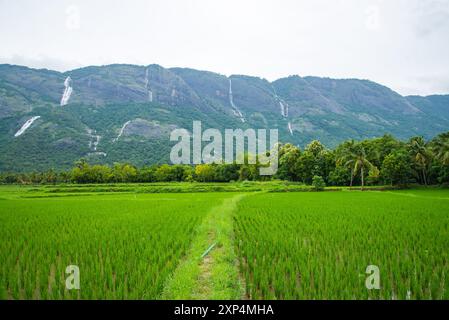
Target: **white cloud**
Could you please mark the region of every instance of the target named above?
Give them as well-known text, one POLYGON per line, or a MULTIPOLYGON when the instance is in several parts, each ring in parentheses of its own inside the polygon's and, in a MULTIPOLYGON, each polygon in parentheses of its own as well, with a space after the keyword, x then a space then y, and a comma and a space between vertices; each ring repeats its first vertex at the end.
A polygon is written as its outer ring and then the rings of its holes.
POLYGON ((0 61, 61 70, 81 66, 113 63, 160 64, 168 67, 183 66, 214 71, 226 74, 240 73, 261 76, 271 80, 292 74, 326 76, 340 78, 365 78, 382 83, 405 94, 449 93, 448 82, 443 80, 449 78, 449 44, 446 39, 449 32, 449 0, 244 0, 158 0, 136 0, 129 2, 114 0, 81 0, 43 1, 23 0, 19 1, 0 1, 0 61))
POLYGON ((27 56, 14 55, 10 56, 0 56, 0 63, 19 65, 22 65, 34 68, 41 69, 43 68, 62 72, 82 67, 84 65, 76 61, 65 60, 53 57, 50 57, 42 55, 32 56, 27 56))

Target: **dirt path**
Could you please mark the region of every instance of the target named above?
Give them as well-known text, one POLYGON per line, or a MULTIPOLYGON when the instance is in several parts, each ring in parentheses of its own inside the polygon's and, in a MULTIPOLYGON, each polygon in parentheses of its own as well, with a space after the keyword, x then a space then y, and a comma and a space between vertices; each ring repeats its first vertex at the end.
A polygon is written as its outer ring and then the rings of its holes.
POLYGON ((233 215, 236 211, 238 202, 247 195, 245 194, 238 194, 224 200, 221 205, 213 208, 204 219, 202 224, 199 228, 198 233, 185 260, 180 265, 165 286, 162 296, 163 299, 241 299, 244 295, 244 287, 241 282, 235 256, 233 241, 234 237, 233 230, 233 215), (212 246, 215 246, 205 255, 206 250, 212 246))

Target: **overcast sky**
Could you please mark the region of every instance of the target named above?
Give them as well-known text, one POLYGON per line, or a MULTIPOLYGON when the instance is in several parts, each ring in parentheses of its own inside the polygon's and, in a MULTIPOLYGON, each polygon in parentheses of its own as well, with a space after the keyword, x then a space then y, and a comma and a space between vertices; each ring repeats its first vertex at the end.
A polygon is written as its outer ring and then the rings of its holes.
POLYGON ((369 79, 388 86, 402 94, 420 94, 449 93, 449 0, 195 0, 70 0, 0 0, 0 63, 10 63, 64 71, 83 66, 116 63, 127 63, 145 65, 156 63, 166 67, 188 67, 218 72, 226 75, 245 74, 258 76, 273 80, 293 74, 323 76, 337 78, 358 78, 369 79))

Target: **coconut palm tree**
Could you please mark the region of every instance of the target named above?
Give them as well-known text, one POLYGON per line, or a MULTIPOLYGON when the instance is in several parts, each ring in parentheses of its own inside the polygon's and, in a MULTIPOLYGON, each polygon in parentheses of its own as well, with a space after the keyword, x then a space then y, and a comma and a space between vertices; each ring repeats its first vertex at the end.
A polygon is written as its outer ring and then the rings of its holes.
POLYGON ((374 165, 367 159, 365 151, 363 147, 359 146, 360 147, 356 148, 355 157, 353 160, 354 164, 354 170, 355 176, 360 170, 361 180, 361 188, 363 191, 364 185, 364 181, 365 173, 369 172, 369 171, 374 165))
POLYGON ((435 154, 435 158, 440 161, 443 165, 449 165, 449 133, 445 133, 438 136, 434 141, 432 146, 432 150, 435 154))
POLYGON ((350 186, 351 188, 353 184, 354 174, 354 168, 352 164, 351 160, 354 159, 354 155, 356 143, 353 139, 348 141, 344 142, 341 148, 342 149, 337 150, 337 156, 336 154, 337 162, 336 160, 337 165, 341 165, 345 167, 349 168, 351 175, 350 182, 350 186))
POLYGON ((361 179, 361 187, 363 191, 365 179, 365 174, 375 167, 367 158, 365 150, 361 144, 358 144, 353 141, 348 142, 339 160, 345 166, 351 168, 351 182, 350 186, 352 187, 353 179, 360 171, 361 179))
POLYGON ((427 173, 432 162, 432 154, 425 141, 423 137, 414 137, 410 139, 408 145, 409 153, 412 159, 416 165, 422 176, 422 180, 426 186, 427 184, 427 173))

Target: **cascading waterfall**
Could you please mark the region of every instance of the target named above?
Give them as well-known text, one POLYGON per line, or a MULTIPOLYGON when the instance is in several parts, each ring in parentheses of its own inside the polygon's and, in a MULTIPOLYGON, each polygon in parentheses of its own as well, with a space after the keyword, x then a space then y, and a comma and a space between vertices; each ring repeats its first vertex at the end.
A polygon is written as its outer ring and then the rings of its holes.
POLYGON ((95 140, 92 145, 93 145, 93 151, 97 151, 97 148, 99 143, 101 139, 101 136, 97 135, 94 135, 95 140))
POLYGON ((289 105, 278 96, 275 93, 275 98, 278 102, 281 110, 281 114, 284 118, 288 118, 289 110, 289 105))
MULTIPOLYGON (((277 95, 276 91, 273 86, 272 88, 274 93, 274 97, 276 101, 278 101, 281 111, 281 115, 286 119, 288 119, 289 113, 289 107, 288 103, 284 101, 277 95)), ((288 125, 288 130, 293 137, 293 131, 291 122, 289 120, 288 125)))
POLYGON ((145 89, 147 90, 148 96, 148 100, 149 102, 153 102, 153 94, 149 86, 149 68, 147 68, 145 72, 145 89))
POLYGON ((19 130, 15 133, 14 137, 18 137, 22 135, 33 123, 36 120, 40 118, 40 116, 34 116, 26 121, 19 130))
POLYGON ((279 100, 279 104, 281 109, 281 114, 283 117, 287 117, 286 112, 286 108, 282 102, 282 101, 279 100))
POLYGON ((233 80, 229 79, 229 99, 231 106, 234 109, 232 110, 235 116, 239 117, 242 122, 245 123, 245 120, 242 113, 241 112, 236 106, 233 101, 232 85, 232 81, 233 80))
POLYGON ((87 128, 87 133, 90 139, 88 144, 90 151, 87 155, 88 156, 101 156, 106 157, 107 153, 100 151, 98 151, 98 146, 102 137, 101 136, 97 134, 96 130, 93 130, 89 128, 87 128))
POLYGON ((67 105, 73 91, 73 87, 72 89, 71 84, 72 81, 70 76, 69 76, 65 79, 64 83, 65 89, 60 102, 60 105, 63 106, 67 105))
POLYGON ((89 142, 89 149, 96 152, 97 150, 97 148, 101 139, 101 136, 96 133, 96 130, 93 130, 89 128, 87 130, 88 135, 91 139, 89 142))
POLYGON ((132 121, 127 121, 122 127, 120 130, 119 135, 112 141, 114 142, 118 141, 118 139, 122 136, 125 129, 129 124, 132 121))

